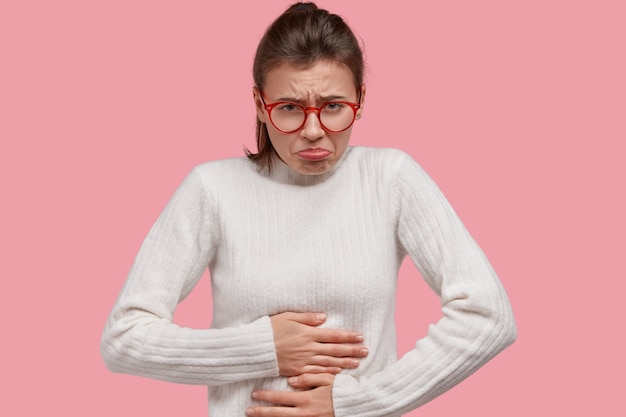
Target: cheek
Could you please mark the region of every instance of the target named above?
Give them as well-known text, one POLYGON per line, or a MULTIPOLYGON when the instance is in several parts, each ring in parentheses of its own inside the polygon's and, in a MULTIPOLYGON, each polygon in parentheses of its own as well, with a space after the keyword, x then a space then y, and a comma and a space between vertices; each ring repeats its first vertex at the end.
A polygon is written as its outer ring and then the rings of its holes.
POLYGON ((272 143, 275 149, 279 156, 283 159, 289 154, 289 150, 287 146, 286 148, 284 141, 273 141, 272 143))
POLYGON ((273 147, 280 157, 283 159, 290 154, 290 149, 294 141, 291 137, 292 136, 268 129, 269 136, 273 147))
POLYGON ((346 131, 348 132, 343 132, 338 136, 334 138, 333 142, 336 148, 336 152, 340 152, 344 151, 348 144, 350 139, 350 131, 346 131))

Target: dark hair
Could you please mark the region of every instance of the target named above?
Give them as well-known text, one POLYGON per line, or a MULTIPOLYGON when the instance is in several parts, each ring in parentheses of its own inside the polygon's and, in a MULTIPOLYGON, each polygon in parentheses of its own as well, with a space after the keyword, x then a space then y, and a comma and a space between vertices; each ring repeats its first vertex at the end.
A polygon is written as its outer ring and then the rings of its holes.
MULTIPOLYGON (((270 71, 285 63, 298 67, 306 68, 321 60, 333 60, 345 65, 351 70, 357 90, 362 86, 364 74, 364 63, 362 51, 354 34, 341 17, 319 8, 312 2, 300 2, 292 5, 269 26, 258 46, 253 66, 254 83, 259 90, 263 89, 266 76, 270 71)), ((257 154, 246 149, 246 155, 262 167, 271 170, 271 160, 275 151, 270 141, 266 125, 257 118, 256 123, 257 154)))

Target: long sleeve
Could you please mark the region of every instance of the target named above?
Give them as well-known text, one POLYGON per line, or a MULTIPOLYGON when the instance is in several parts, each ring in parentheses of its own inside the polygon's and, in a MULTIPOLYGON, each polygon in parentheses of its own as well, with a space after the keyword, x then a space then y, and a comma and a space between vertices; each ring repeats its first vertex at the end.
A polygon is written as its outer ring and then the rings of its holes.
POLYGON ((516 339, 516 328, 508 298, 500 282, 486 258, 437 187, 424 171, 407 155, 398 152, 394 165, 398 169, 394 181, 393 205, 397 213, 397 237, 400 248, 408 254, 429 285, 441 298, 442 318, 429 328, 427 336, 417 342, 415 348, 393 364, 378 373, 357 379, 345 374, 338 375, 333 386, 333 401, 336 417, 372 417, 397 416, 419 407, 452 387, 471 374, 516 339))
POLYGON ((262 316, 248 324, 229 328, 211 329, 192 329, 180 327, 172 322, 175 307, 190 292, 214 257, 219 236, 219 215, 214 198, 201 173, 196 168, 182 183, 148 234, 138 254, 122 291, 108 320, 101 341, 101 353, 106 364, 111 371, 127 373, 174 382, 191 384, 216 385, 256 378, 278 376, 278 371, 271 324, 267 316, 262 316))

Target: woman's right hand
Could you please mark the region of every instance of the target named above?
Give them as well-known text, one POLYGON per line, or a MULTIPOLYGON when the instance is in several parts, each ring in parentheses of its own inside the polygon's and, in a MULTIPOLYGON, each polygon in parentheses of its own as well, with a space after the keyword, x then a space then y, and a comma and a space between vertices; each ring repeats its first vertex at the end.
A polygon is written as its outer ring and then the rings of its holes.
POLYGON ((270 317, 272 325, 280 375, 285 376, 296 376, 304 374, 325 373, 338 374, 342 369, 359 367, 359 359, 367 356, 369 352, 362 344, 363 336, 356 332, 332 329, 318 328, 326 319, 326 315, 322 313, 305 313, 285 312, 270 317))

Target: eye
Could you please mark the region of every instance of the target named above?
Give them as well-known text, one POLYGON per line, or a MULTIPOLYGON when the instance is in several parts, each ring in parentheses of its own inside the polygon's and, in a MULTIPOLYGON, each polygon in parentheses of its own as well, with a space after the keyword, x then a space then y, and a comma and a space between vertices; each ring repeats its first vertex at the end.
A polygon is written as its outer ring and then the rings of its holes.
POLYGON ((335 112, 341 110, 346 105, 343 103, 335 102, 331 102, 326 104, 325 103, 324 109, 328 111, 335 112))
POLYGON ((279 105, 278 108, 280 111, 289 112, 294 112, 299 110, 299 107, 296 105, 292 103, 286 103, 279 105))

